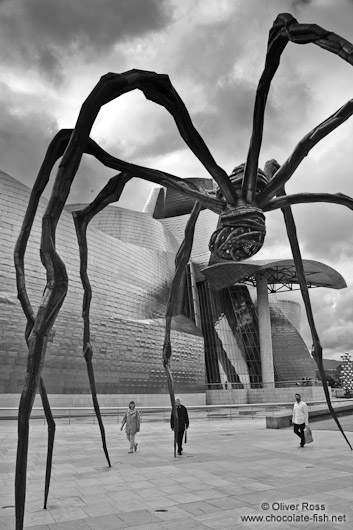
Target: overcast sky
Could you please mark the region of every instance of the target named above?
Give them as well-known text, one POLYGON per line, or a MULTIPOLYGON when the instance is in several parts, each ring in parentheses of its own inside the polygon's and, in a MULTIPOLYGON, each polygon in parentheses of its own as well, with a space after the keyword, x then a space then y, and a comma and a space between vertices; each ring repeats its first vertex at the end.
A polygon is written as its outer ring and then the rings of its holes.
MULTIPOLYGON (((120 73, 135 68, 167 74, 189 110, 194 123, 206 142, 218 164, 230 173, 234 166, 245 160, 250 136, 255 92, 264 64, 269 29, 278 13, 289 12, 301 22, 317 24, 353 42, 353 0, 4 0, 0 0, 0 107, 0 169, 26 184, 32 186, 49 142, 59 129, 74 127, 81 105, 101 76, 108 72, 120 73)), ((268 99, 260 167, 271 157, 283 163, 303 135, 329 116, 353 96, 353 69, 348 63, 312 44, 302 46, 289 44, 284 53, 268 99)), ((305 205, 293 207, 303 257, 321 261, 333 267, 344 276, 349 288, 342 290, 316 289, 310 292, 325 356, 340 358, 340 354, 353 351, 353 213, 342 206, 305 205)), ((184 145, 169 114, 163 109, 146 100, 140 91, 135 91, 107 105, 101 110, 91 135, 101 146, 119 158, 154 168, 163 169, 182 177, 208 177, 206 171, 184 145)), ((310 152, 287 186, 287 193, 310 191, 339 192, 353 196, 353 117, 310 152)), ((114 173, 86 156, 73 185, 69 202, 85 202, 92 199, 114 173)), ((282 214, 267 213, 268 236, 258 259, 291 257, 283 226, 282 214)), ((141 211, 152 185, 140 180, 132 180, 118 205, 141 211)), ((309 348, 312 342, 303 318, 303 333, 309 348)), ((285 296, 299 299, 296 293, 285 296)))

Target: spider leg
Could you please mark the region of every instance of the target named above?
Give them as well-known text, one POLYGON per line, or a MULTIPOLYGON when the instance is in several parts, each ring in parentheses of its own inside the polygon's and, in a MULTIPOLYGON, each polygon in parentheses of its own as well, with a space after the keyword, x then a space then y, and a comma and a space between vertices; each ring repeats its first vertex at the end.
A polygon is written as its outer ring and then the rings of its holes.
MULTIPOLYGON (((18 297, 27 319, 25 336, 29 347, 27 374, 19 405, 18 426, 18 438, 15 487, 17 530, 22 530, 25 504, 29 422, 34 400, 38 387, 46 350, 46 337, 50 331, 66 295, 67 285, 66 269, 55 249, 55 228, 70 189, 70 179, 66 178, 61 163, 58 172, 51 199, 42 222, 41 258, 47 271, 47 283, 37 315, 32 308, 27 291, 25 277, 24 257, 40 198, 48 182, 51 171, 57 159, 69 151, 68 157, 72 161, 72 145, 68 151, 68 145, 72 136, 73 130, 62 130, 55 137, 49 146, 31 193, 28 205, 14 252, 18 297)), ((161 184, 169 185, 190 196, 204 200, 206 208, 212 203, 216 211, 222 211, 225 203, 208 196, 208 194, 174 176, 152 171, 145 178, 161 184)), ((126 164, 110 156, 88 137, 84 146, 80 145, 78 150, 93 155, 105 165, 112 168, 126 164)), ((50 476, 49 469, 47 482, 49 486, 50 476)), ((136 176, 145 177, 140 171, 136 176)), ((72 180, 77 167, 71 173, 72 180)), ((50 444, 48 441, 48 456, 50 444)))
POLYGON ((140 70, 131 70, 121 74, 109 73, 102 77, 83 104, 73 133, 60 165, 57 176, 57 190, 70 186, 79 165, 90 131, 101 107, 107 103, 132 90, 139 89, 143 92, 146 98, 164 107, 173 117, 182 138, 212 176, 220 185, 229 204, 235 204, 236 197, 226 172, 217 165, 203 140, 193 125, 186 107, 171 83, 168 76, 140 70))
POLYGON ((299 165, 312 148, 322 139, 352 116, 353 112, 353 99, 350 100, 333 114, 312 130, 301 139, 290 156, 278 170, 265 188, 256 198, 257 204, 264 210, 269 201, 282 189, 284 185, 291 177, 299 165))
POLYGON ((48 335, 65 298, 67 289, 68 280, 65 267, 54 249, 45 249, 45 260, 50 260, 56 285, 56 289, 48 282, 41 301, 33 329, 28 339, 29 352, 28 356, 26 377, 19 404, 18 421, 18 438, 15 479, 16 529, 22 530, 23 524, 26 488, 26 478, 28 447, 29 427, 29 420, 40 379, 46 351, 48 335))
MULTIPOLYGON (((36 316, 30 302, 27 292, 25 278, 24 257, 29 237, 40 198, 48 182, 51 169, 56 161, 63 153, 69 141, 72 131, 62 130, 55 137, 49 146, 31 193, 29 202, 15 248, 14 255, 18 297, 27 320, 25 336, 29 351, 25 384, 21 396, 18 417, 18 439, 16 463, 15 480, 16 529, 22 530, 25 505, 28 444, 29 420, 38 385, 40 390, 44 410, 48 425, 48 445, 46 471, 44 507, 46 507, 49 489, 53 448, 55 433, 55 423, 52 417, 43 381, 40 375, 46 348, 46 326, 41 325, 45 320, 46 308, 49 309, 49 299, 42 304, 36 316), (31 335, 34 329, 38 334, 31 335)), ((53 303, 50 312, 59 310, 60 304, 60 296, 53 303)), ((65 292, 65 271, 61 270, 59 276, 65 292)), ((61 269, 57 261, 57 270, 61 269)))
POLYGON ((88 258, 87 231, 87 227, 92 218, 109 204, 118 201, 126 183, 133 177, 125 174, 119 174, 109 180, 107 184, 92 203, 81 211, 74 211, 73 215, 80 253, 80 274, 84 292, 82 316, 84 321, 83 346, 84 357, 86 362, 91 391, 92 399, 96 416, 99 424, 103 448, 109 467, 111 467, 110 460, 106 443, 105 431, 100 411, 97 395, 95 379, 92 361, 93 355, 93 351, 90 340, 90 307, 92 295, 92 290, 87 272, 88 258))
MULTIPOLYGON (((66 296, 68 285, 68 279, 65 266, 55 248, 56 227, 69 194, 72 183, 84 152, 89 151, 89 134, 101 106, 125 93, 138 88, 142 90, 147 98, 165 107, 172 115, 183 138, 208 171, 222 187, 225 197, 230 204, 235 204, 235 195, 225 172, 217 165, 201 137, 193 126, 186 108, 166 76, 148 72, 134 70, 123 74, 108 74, 101 79, 83 104, 75 127, 64 151, 57 173, 51 196, 42 220, 42 234, 40 252, 42 262, 47 272, 47 283, 36 316, 30 304, 25 285, 23 258, 40 195, 57 157, 56 147, 61 143, 55 138, 51 153, 45 159, 32 194, 16 248, 15 263, 19 290, 18 294, 27 319, 26 335, 28 339, 29 349, 26 379, 21 395, 18 418, 18 441, 16 467, 16 518, 17 530, 21 530, 23 526, 28 446, 29 420, 40 378, 45 356, 48 336, 66 296)), ((64 133, 66 140, 68 135, 64 133)))
POLYGON ((175 401, 175 395, 174 382, 170 366, 170 362, 172 354, 171 339, 171 326, 173 314, 177 300, 180 283, 182 277, 186 266, 189 261, 192 249, 195 227, 201 208, 200 203, 196 201, 186 226, 184 239, 176 255, 175 262, 175 273, 170 290, 169 296, 166 309, 166 320, 165 335, 163 347, 163 365, 166 373, 172 409, 172 413, 174 418, 174 457, 176 457, 176 449, 178 429, 178 418, 175 401))
POLYGON ((281 56, 289 41, 298 44, 312 43, 328 51, 336 54, 344 60, 353 65, 353 45, 345 39, 314 24, 300 24, 292 15, 284 13, 277 17, 270 31, 264 69, 259 82, 256 94, 253 118, 253 129, 245 167, 242 188, 242 198, 249 203, 253 202, 256 192, 257 172, 259 156, 262 140, 265 107, 271 82, 279 66, 281 56))
POLYGON ((353 199, 345 194, 339 193, 334 194, 324 193, 299 193, 297 194, 278 196, 270 200, 263 209, 264 212, 271 211, 281 208, 281 209, 291 205, 309 203, 318 203, 320 202, 337 204, 345 206, 351 210, 353 210, 353 199))
MULTIPOLYGON (((348 439, 345 434, 332 405, 329 391, 326 380, 322 357, 322 348, 319 337, 317 332, 311 305, 304 268, 297 236, 296 227, 292 211, 290 206, 286 206, 282 211, 291 248, 301 292, 307 316, 313 342, 313 356, 318 368, 321 379, 322 385, 325 395, 327 404, 333 418, 351 450, 353 449, 348 439)), ((283 188, 279 193, 279 195, 286 195, 283 188)))
POLYGON ((275 25, 270 31, 267 52, 265 60, 265 66, 257 87, 253 116, 253 126, 251 138, 244 170, 244 175, 242 185, 242 199, 248 203, 252 203, 255 199, 258 168, 258 163, 263 134, 265 108, 270 87, 273 78, 279 66, 281 56, 288 42, 288 38, 278 38, 274 30, 275 25))
POLYGON ((52 461, 54 443, 56 426, 51 410, 46 390, 43 379, 41 376, 39 387, 42 403, 48 427, 48 445, 47 452, 46 473, 45 484, 44 505, 44 509, 48 508, 47 507, 47 502, 49 491, 51 477, 52 461))
POLYGON ((29 201, 18 239, 15 246, 14 255, 14 260, 16 272, 16 276, 18 297, 27 320, 26 339, 28 338, 34 324, 35 318, 35 314, 30 302, 27 292, 25 278, 24 257, 26 250, 28 241, 41 196, 49 180, 50 173, 55 163, 63 154, 66 148, 73 130, 62 129, 54 138, 49 146, 30 195, 29 201))
MULTIPOLYGON (((25 506, 29 424, 32 408, 38 387, 42 389, 40 381, 47 345, 47 340, 57 315, 66 296, 68 281, 65 266, 55 250, 55 215, 51 216, 51 209, 49 205, 42 222, 41 259, 47 271, 47 283, 37 313, 32 308, 27 292, 25 278, 24 257, 31 230, 41 195, 48 181, 53 166, 58 158, 64 154, 73 130, 62 130, 55 137, 49 146, 45 157, 32 190, 22 226, 16 243, 14 255, 18 295, 19 299, 27 320, 25 336, 28 347, 28 356, 26 377, 19 404, 18 421, 18 438, 16 462, 15 481, 16 530, 22 530, 25 506)), ((54 441, 53 426, 46 403, 42 403, 47 416, 49 430, 45 499, 47 499, 49 487, 52 449, 54 441)), ((86 148, 89 153, 91 139, 89 139, 86 148)))
POLYGON ((296 44, 305 44, 312 43, 328 51, 337 55, 353 66, 353 44, 342 37, 315 24, 300 23, 290 14, 284 13, 278 15, 270 32, 270 37, 269 46, 276 45, 276 42, 286 39, 296 44))
POLYGON ((128 173, 134 176, 160 185, 165 187, 169 187, 175 189, 181 193, 197 200, 201 203, 203 207, 207 208, 219 214, 226 208, 226 204, 225 200, 221 200, 211 196, 210 192, 190 182, 166 172, 149 168, 126 162, 115 157, 106 152, 97 144, 92 139, 87 147, 86 152, 92 155, 103 164, 109 168, 128 173))

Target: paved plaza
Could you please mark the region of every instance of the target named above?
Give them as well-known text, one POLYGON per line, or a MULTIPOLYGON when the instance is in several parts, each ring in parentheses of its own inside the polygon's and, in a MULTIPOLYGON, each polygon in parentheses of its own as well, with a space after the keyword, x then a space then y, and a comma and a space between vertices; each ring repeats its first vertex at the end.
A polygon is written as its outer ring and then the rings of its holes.
MULTIPOLYGON (((42 422, 34 420, 31 425, 25 528, 35 530, 184 530, 234 529, 238 528, 288 530, 311 528, 328 530, 332 528, 351 529, 353 524, 353 455, 339 431, 318 429, 312 424, 315 441, 303 449, 297 449, 298 441, 291 429, 277 430, 266 429, 264 418, 227 420, 194 419, 191 423, 183 456, 173 457, 172 434, 168 424, 162 421, 145 421, 138 439, 139 444, 137 453, 128 454, 128 443, 118 424, 112 421, 105 426, 112 467, 108 468, 103 454, 97 423, 57 423, 52 480, 47 510, 42 510, 46 451, 46 428, 42 422)), ((14 475, 16 444, 16 421, 2 421, 0 427, 0 529, 15 529, 14 502, 14 475)), ((353 444, 353 432, 347 432, 348 436, 353 444)))

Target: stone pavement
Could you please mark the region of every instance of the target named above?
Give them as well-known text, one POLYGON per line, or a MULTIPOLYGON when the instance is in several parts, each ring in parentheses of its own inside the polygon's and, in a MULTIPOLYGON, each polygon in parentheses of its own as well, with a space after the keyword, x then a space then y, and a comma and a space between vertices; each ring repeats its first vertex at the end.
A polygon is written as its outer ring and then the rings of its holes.
MULTIPOLYGON (((217 420, 195 419, 191 423, 183 456, 174 459, 172 433, 168 424, 161 421, 142 423, 142 430, 138 437, 138 452, 128 455, 128 442, 116 422, 105 425, 112 467, 108 468, 103 454, 97 425, 85 423, 57 424, 52 480, 47 511, 42 509, 46 452, 46 428, 41 422, 31 422, 25 528, 33 530, 159 530, 260 529, 289 530, 311 528, 328 530, 332 528, 351 529, 353 524, 353 454, 338 431, 313 430, 315 441, 303 449, 297 449, 298 442, 291 429, 279 430, 266 430, 264 418, 255 419, 217 420), (250 521, 249 517, 258 517, 257 521, 250 521)), ((16 448, 16 421, 2 421, 0 425, 0 529, 15 529, 14 504, 14 467, 16 448)), ((347 433, 353 443, 353 433, 347 433)))

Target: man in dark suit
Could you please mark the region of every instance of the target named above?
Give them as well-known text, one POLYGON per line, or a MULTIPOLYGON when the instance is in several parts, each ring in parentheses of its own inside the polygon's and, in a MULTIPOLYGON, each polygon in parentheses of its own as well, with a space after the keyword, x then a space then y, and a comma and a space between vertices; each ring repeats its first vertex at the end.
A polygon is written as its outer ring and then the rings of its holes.
MULTIPOLYGON (((181 397, 176 397, 175 399, 178 418, 178 429, 177 438, 178 454, 182 456, 183 449, 182 444, 185 431, 189 428, 189 421, 188 412, 185 406, 181 404, 181 397)), ((172 410, 171 418, 170 422, 171 428, 174 432, 174 419, 173 412, 172 410)))

